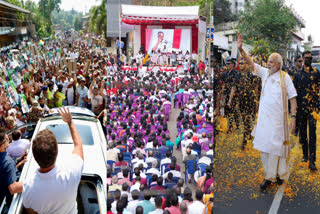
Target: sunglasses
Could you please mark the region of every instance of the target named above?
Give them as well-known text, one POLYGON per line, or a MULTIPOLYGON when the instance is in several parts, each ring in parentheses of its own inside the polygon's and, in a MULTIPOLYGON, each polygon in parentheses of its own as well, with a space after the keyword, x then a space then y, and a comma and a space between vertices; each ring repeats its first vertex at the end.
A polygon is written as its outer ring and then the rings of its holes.
POLYGON ((304 59, 309 60, 313 59, 313 57, 304 57, 304 59))
POLYGON ((303 61, 304 60, 300 60, 296 62, 302 63, 303 61))
POLYGON ((240 61, 239 65, 243 65, 245 63, 241 63, 240 61))

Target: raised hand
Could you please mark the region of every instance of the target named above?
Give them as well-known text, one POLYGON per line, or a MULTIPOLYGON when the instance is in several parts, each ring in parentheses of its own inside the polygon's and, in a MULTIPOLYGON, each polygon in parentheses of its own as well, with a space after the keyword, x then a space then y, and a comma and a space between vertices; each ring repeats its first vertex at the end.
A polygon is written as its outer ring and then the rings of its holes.
POLYGON ((65 122, 69 125, 71 124, 72 120, 72 116, 68 108, 65 108, 64 106, 58 109, 58 113, 59 113, 63 121, 65 122))
POLYGON ((241 49, 243 44, 243 40, 242 35, 239 31, 237 34, 237 45, 238 49, 241 49))

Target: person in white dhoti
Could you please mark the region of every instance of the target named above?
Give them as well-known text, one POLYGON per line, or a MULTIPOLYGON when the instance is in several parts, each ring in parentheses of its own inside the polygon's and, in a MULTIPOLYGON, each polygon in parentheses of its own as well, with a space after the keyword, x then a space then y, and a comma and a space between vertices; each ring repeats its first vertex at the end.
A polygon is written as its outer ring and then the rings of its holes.
POLYGON ((164 61, 164 59, 162 54, 159 49, 158 54, 158 63, 159 65, 163 65, 164 61))
POLYGON ((271 54, 268 60, 268 68, 262 67, 254 63, 252 59, 247 55, 242 47, 243 41, 240 32, 238 35, 238 47, 241 54, 252 70, 254 70, 253 74, 259 76, 262 81, 262 87, 259 106, 258 120, 255 130, 253 131, 254 139, 253 143, 255 149, 261 151, 261 155, 262 163, 264 168, 265 178, 263 182, 260 186, 261 190, 265 190, 272 182, 277 182, 280 186, 288 174, 289 170, 288 163, 288 152, 289 136, 287 114, 287 101, 290 100, 292 117, 291 124, 291 133, 293 134, 295 129, 296 101, 297 94, 292 81, 288 74, 281 71, 282 63, 282 57, 276 53, 271 54))

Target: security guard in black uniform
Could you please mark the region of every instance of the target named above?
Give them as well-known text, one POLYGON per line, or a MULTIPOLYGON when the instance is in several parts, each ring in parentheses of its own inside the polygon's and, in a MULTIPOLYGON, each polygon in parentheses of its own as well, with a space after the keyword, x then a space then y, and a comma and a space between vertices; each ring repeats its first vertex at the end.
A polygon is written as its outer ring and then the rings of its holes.
POLYGON ((225 114, 228 119, 229 123, 228 126, 229 128, 228 133, 232 132, 231 131, 231 127, 233 126, 233 121, 235 121, 237 129, 239 128, 239 117, 240 117, 238 109, 238 101, 237 88, 239 77, 239 72, 233 68, 235 68, 235 59, 231 59, 227 61, 227 71, 222 74, 222 79, 224 86, 224 91, 223 93, 226 97, 225 104, 226 102, 225 110, 225 114))
POLYGON ((316 68, 311 66, 312 60, 312 53, 309 51, 304 51, 303 56, 304 64, 300 72, 295 74, 293 82, 295 87, 297 91, 297 113, 299 124, 299 131, 300 143, 302 144, 303 156, 302 162, 307 162, 309 159, 309 167, 311 171, 317 170, 315 163, 316 159, 316 121, 312 114, 314 112, 319 112, 320 99, 319 95, 320 85, 320 72, 316 68), (309 129, 306 128, 309 124, 309 129), (309 137, 307 132, 307 131, 309 132, 309 137))
POLYGON ((257 84, 256 79, 253 75, 251 71, 249 71, 243 59, 241 59, 239 63, 240 68, 239 75, 238 88, 237 86, 239 97, 239 108, 244 127, 243 136, 242 146, 241 147, 243 151, 248 141, 251 137, 251 133, 252 129, 251 122, 254 109, 253 107, 255 104, 255 89, 257 84))

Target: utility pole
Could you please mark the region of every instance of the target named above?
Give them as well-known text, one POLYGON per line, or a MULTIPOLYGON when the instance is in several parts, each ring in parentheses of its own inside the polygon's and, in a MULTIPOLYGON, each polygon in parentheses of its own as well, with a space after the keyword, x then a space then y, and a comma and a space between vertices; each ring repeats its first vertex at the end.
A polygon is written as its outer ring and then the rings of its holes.
POLYGON ((121 2, 120 0, 119 7, 119 54, 121 58, 121 2))
POLYGON ((211 41, 211 28, 213 28, 213 13, 212 15, 213 7, 213 2, 211 2, 210 5, 210 22, 209 26, 210 30, 209 47, 209 71, 210 73, 210 69, 213 69, 213 65, 211 68, 211 44, 213 45, 211 41))

